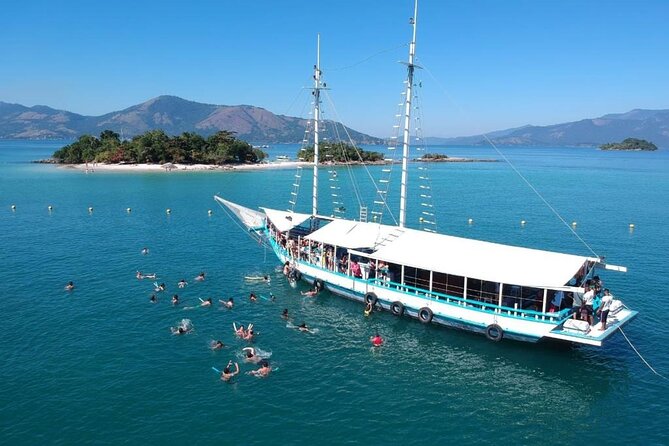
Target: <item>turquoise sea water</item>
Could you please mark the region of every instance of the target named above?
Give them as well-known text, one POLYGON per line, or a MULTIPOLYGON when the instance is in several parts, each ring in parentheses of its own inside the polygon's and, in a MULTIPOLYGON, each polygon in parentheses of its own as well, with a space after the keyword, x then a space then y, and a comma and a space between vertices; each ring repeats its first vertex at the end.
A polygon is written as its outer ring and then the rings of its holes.
MULTIPOLYGON (((215 192, 244 205, 286 207, 295 171, 133 173, 85 172, 27 162, 50 155, 61 143, 1 141, 0 146, 0 267, 4 284, 0 354, 0 443, 5 444, 384 444, 424 444, 438 442, 465 444, 668 444, 667 381, 651 373, 618 333, 603 349, 561 347, 510 342, 492 343, 481 336, 416 323, 379 312, 363 318, 361 305, 324 293, 313 300, 290 288, 276 271, 277 260, 240 230, 211 199, 215 192), (253 346, 273 353, 269 361, 280 369, 264 380, 242 374, 231 384, 221 382, 210 367, 222 368, 248 344, 233 337, 231 323, 254 323, 260 334, 253 346), (153 280, 136 280, 135 271, 156 272, 167 287, 156 305, 149 303, 153 280), (279 316, 283 308, 320 331, 308 335, 289 328, 279 316), (198 298, 225 298, 235 296, 235 309, 208 308, 182 309, 199 303, 198 298), (196 330, 190 335, 172 336, 169 329, 183 318, 191 318, 196 330), (388 341, 380 351, 371 351, 368 339, 377 329, 388 341), (272 285, 244 283, 244 275, 271 274, 272 285), (250 302, 245 297, 251 292, 276 295, 276 302, 250 302), (213 353, 207 346, 211 339, 221 339, 228 347, 213 353), (171 295, 178 292, 183 303, 177 308, 168 303, 171 295), (208 277, 202 284, 191 280, 202 270, 208 277), (62 291, 69 279, 77 284, 73 293, 62 291), (182 291, 175 286, 182 277, 191 283, 182 291), (151 249, 147 257, 139 254, 144 245, 151 249)), ((657 371, 669 376, 666 291, 667 225, 669 218, 669 153, 611 153, 581 148, 507 148, 504 153, 567 222, 577 221, 577 232, 596 253, 630 269, 628 273, 606 273, 605 284, 641 315, 624 331, 657 371)), ((582 254, 590 253, 505 163, 434 164, 430 170, 440 231, 462 236, 582 254)), ((451 156, 501 158, 490 149, 443 149, 451 156)), ((299 211, 309 209, 310 180, 305 170, 299 211)), ((361 179, 361 194, 369 199, 372 190, 361 167, 350 172, 361 179)), ((294 154, 295 146, 270 148, 271 155, 294 154)), ((320 202, 325 214, 332 205, 325 188, 320 202)), ((339 172, 343 193, 354 195, 343 183, 349 172, 339 172)), ((345 203, 351 211, 358 206, 352 198, 345 203)), ((419 206, 414 202, 408 213, 415 216, 419 206)), ((243 373, 256 367, 240 362, 243 373)))

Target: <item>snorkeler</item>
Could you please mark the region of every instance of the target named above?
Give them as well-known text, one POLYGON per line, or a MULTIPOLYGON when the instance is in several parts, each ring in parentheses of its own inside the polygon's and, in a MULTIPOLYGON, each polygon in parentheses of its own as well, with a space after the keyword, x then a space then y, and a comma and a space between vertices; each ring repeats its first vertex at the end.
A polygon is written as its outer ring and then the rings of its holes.
POLYGON ((260 362, 260 368, 256 370, 250 371, 247 374, 259 377, 264 377, 268 376, 272 369, 271 368, 268 361, 264 359, 260 362))
POLYGON ((373 347, 379 347, 384 344, 384 339, 380 336, 378 332, 374 335, 375 336, 370 337, 370 343, 371 341, 373 347))
POLYGON ((308 291, 304 292, 301 292, 302 295, 309 297, 315 297, 318 293, 318 288, 313 288, 308 291))
POLYGON ((185 279, 181 279, 178 283, 178 287, 181 288, 185 288, 183 287, 187 286, 187 281, 186 283, 185 279))
POLYGON ((233 373, 231 370, 232 360, 230 360, 226 367, 224 369, 221 374, 221 380, 225 381, 229 381, 230 380, 236 375, 239 373, 239 368, 238 363, 234 363, 235 367, 235 371, 233 373))
POLYGON ((63 288, 67 291, 72 291, 75 287, 72 281, 69 281, 65 287, 63 288))
POLYGON ((259 362, 262 358, 256 354, 255 348, 251 347, 247 347, 242 349, 242 352, 244 352, 244 360, 247 362, 255 363, 259 362))

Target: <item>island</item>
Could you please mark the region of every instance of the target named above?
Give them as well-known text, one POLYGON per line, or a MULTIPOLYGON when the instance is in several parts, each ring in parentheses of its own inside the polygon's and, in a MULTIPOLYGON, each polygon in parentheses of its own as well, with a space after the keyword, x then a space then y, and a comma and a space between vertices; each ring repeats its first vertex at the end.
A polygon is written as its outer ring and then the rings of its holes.
POLYGON ((168 165, 173 164, 204 165, 256 164, 261 162, 267 157, 266 153, 244 141, 235 138, 234 132, 220 131, 206 138, 196 133, 186 132, 177 136, 170 136, 161 130, 152 130, 128 140, 121 140, 120 135, 110 130, 104 130, 99 138, 91 135, 83 135, 76 141, 54 152, 53 157, 56 163, 63 164, 101 163, 106 164, 153 164, 168 165))
MULTIPOLYGON (((366 151, 349 143, 339 142, 325 142, 319 145, 319 163, 352 164, 371 164, 384 163, 384 156, 380 152, 370 151, 366 151)), ((310 162, 314 162, 314 147, 312 145, 301 149, 297 153, 297 158, 302 161, 310 162)))
POLYGON ((619 143, 609 143, 601 145, 600 148, 602 150, 611 150, 634 151, 653 151, 657 150, 657 146, 650 142, 645 140, 633 138, 628 138, 619 143))

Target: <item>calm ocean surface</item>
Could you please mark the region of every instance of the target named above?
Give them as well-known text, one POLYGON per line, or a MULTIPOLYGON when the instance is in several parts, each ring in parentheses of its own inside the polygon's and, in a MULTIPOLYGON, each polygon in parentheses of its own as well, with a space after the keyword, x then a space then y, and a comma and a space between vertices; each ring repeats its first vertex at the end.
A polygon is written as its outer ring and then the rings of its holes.
MULTIPOLYGON (((313 301, 290 288, 277 270, 277 259, 249 238, 211 199, 216 192, 243 205, 286 208, 295 170, 241 172, 91 173, 28 162, 49 156, 62 142, 0 141, 0 268, 4 288, 0 350, 0 443, 10 445, 69 444, 436 444, 669 444, 669 382, 651 373, 619 333, 603 348, 574 348, 509 342, 493 343, 480 336, 421 324, 382 313, 363 318, 361 305, 324 293, 313 301), (253 323, 260 333, 254 346, 272 353, 271 363, 280 368, 264 380, 242 374, 231 384, 221 382, 211 367, 223 368, 229 359, 240 359, 240 349, 248 344, 234 338, 231 323, 253 323), (168 289, 151 305, 152 280, 136 280, 135 271, 156 272, 168 289), (279 315, 287 307, 297 323, 304 321, 320 330, 316 335, 289 330, 279 315), (220 299, 235 296, 235 309, 208 308, 182 309, 199 303, 198 297, 220 299), (174 337, 169 330, 183 318, 192 319, 195 333, 174 337), (370 351, 368 338, 377 330, 388 339, 379 352, 370 351), (244 275, 271 274, 272 285, 244 283, 244 275), (250 303, 245 297, 251 292, 276 295, 276 301, 250 303), (220 338, 228 347, 212 353, 208 342, 220 338), (180 295, 183 304, 174 308, 168 301, 173 292, 180 295), (208 273, 204 283, 192 282, 200 270, 208 273), (69 279, 77 285, 71 294, 62 290, 69 279), (182 291, 175 286, 182 277, 191 283, 182 291), (150 247, 150 255, 139 254, 143 246, 150 247)), ((628 273, 605 273, 605 285, 641 315, 624 331, 656 370, 669 377, 669 306, 665 303, 668 287, 669 153, 612 153, 582 148, 509 148, 502 151, 568 222, 578 221, 577 232, 597 254, 629 269, 628 273)), ((591 253, 505 163, 432 164, 430 171, 440 232, 531 247, 585 254, 591 253)), ((500 159, 490 148, 438 149, 448 155, 500 159)), ((305 168, 300 210, 310 209, 310 177, 305 168)), ((361 179, 362 194, 369 199, 372 189, 361 167, 350 172, 361 179)), ((295 155, 295 145, 270 148, 270 155, 295 155)), ((333 205, 324 186, 320 205, 326 214, 333 205)), ((414 226, 419 208, 417 200, 408 210, 414 226)), ((343 180, 349 173, 340 169, 342 193, 350 194, 343 180)), ((352 192, 345 206, 358 214, 352 192)), ((256 368, 239 361, 243 372, 256 368)))

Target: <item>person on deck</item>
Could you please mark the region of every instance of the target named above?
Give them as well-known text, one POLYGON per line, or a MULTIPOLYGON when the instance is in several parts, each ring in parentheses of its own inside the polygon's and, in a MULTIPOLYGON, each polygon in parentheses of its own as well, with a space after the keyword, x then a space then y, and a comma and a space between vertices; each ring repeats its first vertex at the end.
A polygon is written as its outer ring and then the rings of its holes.
POLYGON ((603 331, 607 329, 607 320, 611 305, 614 297, 610 293, 609 288, 604 289, 604 294, 601 300, 599 309, 597 311, 598 314, 600 314, 601 327, 598 329, 603 331))

